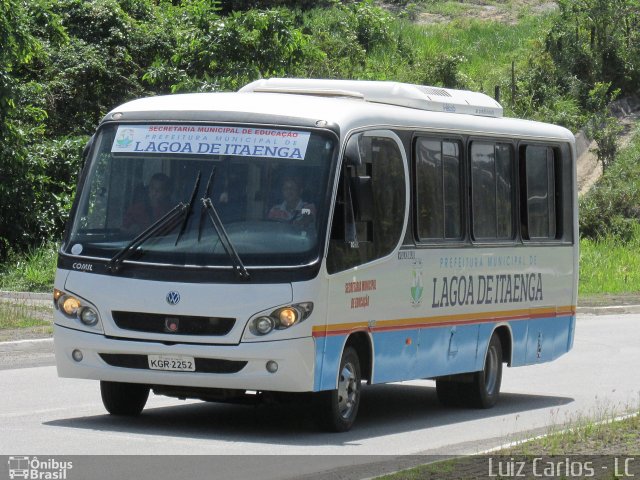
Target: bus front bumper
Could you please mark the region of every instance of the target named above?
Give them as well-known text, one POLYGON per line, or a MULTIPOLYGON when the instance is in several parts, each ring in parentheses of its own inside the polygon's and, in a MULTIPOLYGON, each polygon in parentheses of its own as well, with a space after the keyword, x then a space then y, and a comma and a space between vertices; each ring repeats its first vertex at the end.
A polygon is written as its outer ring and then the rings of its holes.
POLYGON ((110 338, 97 334, 89 333, 54 325, 54 341, 57 370, 60 377, 89 379, 155 385, 160 385, 265 391, 308 392, 313 390, 314 380, 315 342, 311 337, 277 341, 249 342, 236 345, 179 344, 167 345, 162 343, 110 338), (217 365, 245 365, 236 373, 220 373, 153 370, 148 368, 147 355, 159 355, 177 358, 188 357, 196 359, 196 364, 217 365), (267 371, 266 364, 270 361, 277 361, 278 367, 274 374, 267 371), (80 351, 82 358, 79 362, 72 355, 75 349, 80 351), (114 363, 126 363, 128 366, 114 366, 114 363))

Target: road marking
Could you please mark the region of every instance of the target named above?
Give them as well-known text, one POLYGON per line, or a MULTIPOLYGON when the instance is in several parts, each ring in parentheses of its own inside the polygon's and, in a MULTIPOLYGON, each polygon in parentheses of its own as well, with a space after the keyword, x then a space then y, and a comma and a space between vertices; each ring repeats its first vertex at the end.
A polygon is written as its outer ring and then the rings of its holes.
POLYGON ((10 347, 16 345, 26 344, 31 343, 37 344, 50 342, 51 343, 53 342, 53 338, 42 338, 40 339, 29 339, 13 341, 5 342, 0 342, 0 348, 4 347, 5 346, 10 347))

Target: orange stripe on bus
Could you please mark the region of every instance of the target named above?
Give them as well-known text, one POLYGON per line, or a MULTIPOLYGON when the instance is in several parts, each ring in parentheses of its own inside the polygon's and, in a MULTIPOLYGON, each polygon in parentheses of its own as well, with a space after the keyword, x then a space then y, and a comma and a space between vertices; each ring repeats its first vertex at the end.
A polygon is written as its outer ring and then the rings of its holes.
POLYGON ((430 328, 459 325, 466 325, 507 321, 515 321, 539 318, 550 318, 576 314, 576 306, 564 306, 557 308, 522 309, 507 311, 471 313, 466 314, 448 315, 428 317, 421 317, 405 319, 383 320, 372 322, 358 322, 334 324, 325 327, 321 326, 313 327, 312 335, 316 337, 342 335, 348 334, 358 330, 376 332, 424 328, 430 328))

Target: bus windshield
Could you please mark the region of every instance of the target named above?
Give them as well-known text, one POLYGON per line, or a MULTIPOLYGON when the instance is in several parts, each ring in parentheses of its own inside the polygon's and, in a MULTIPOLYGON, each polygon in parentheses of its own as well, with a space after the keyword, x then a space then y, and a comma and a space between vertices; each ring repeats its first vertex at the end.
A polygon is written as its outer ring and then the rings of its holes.
POLYGON ((87 176, 79 199, 68 240, 64 247, 66 253, 109 260, 123 255, 123 251, 135 246, 127 258, 139 262, 197 267, 231 265, 229 243, 246 266, 287 267, 308 264, 319 258, 320 239, 324 238, 328 200, 329 175, 337 141, 332 135, 295 128, 189 124, 135 125, 112 125, 102 127, 96 138, 87 176), (211 220, 217 216, 220 224, 211 220), (160 222, 160 228, 150 228, 160 222))

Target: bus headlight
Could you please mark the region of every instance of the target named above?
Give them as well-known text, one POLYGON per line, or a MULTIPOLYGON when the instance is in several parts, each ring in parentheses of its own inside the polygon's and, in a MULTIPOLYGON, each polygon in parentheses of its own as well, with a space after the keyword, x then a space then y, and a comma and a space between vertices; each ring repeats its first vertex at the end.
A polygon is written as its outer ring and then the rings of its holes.
POLYGON ((81 305, 81 301, 72 296, 68 295, 62 295, 58 300, 58 305, 61 311, 70 317, 75 317, 81 305))
POLYGON ((286 329, 307 319, 311 314, 313 310, 313 302, 303 302, 280 308, 275 310, 268 315, 262 315, 257 317, 250 321, 249 328, 252 334, 260 336, 266 335, 275 329, 280 330, 286 329))
POLYGON ((54 305, 64 316, 70 319, 77 320, 83 325, 89 327, 95 327, 99 324, 100 318, 97 309, 87 301, 79 299, 75 296, 56 289, 54 292, 54 305))
POLYGON ((270 317, 263 316, 258 318, 251 323, 254 327, 252 333, 260 335, 265 335, 269 333, 274 329, 275 325, 274 320, 270 317))
POLYGON ((282 308, 278 313, 278 317, 280 326, 284 328, 288 328, 297 322, 299 317, 299 313, 295 309, 290 307, 282 308))
POLYGON ((85 307, 80 310, 79 317, 81 322, 88 326, 92 326, 98 323, 98 314, 93 308, 89 307, 85 307))

